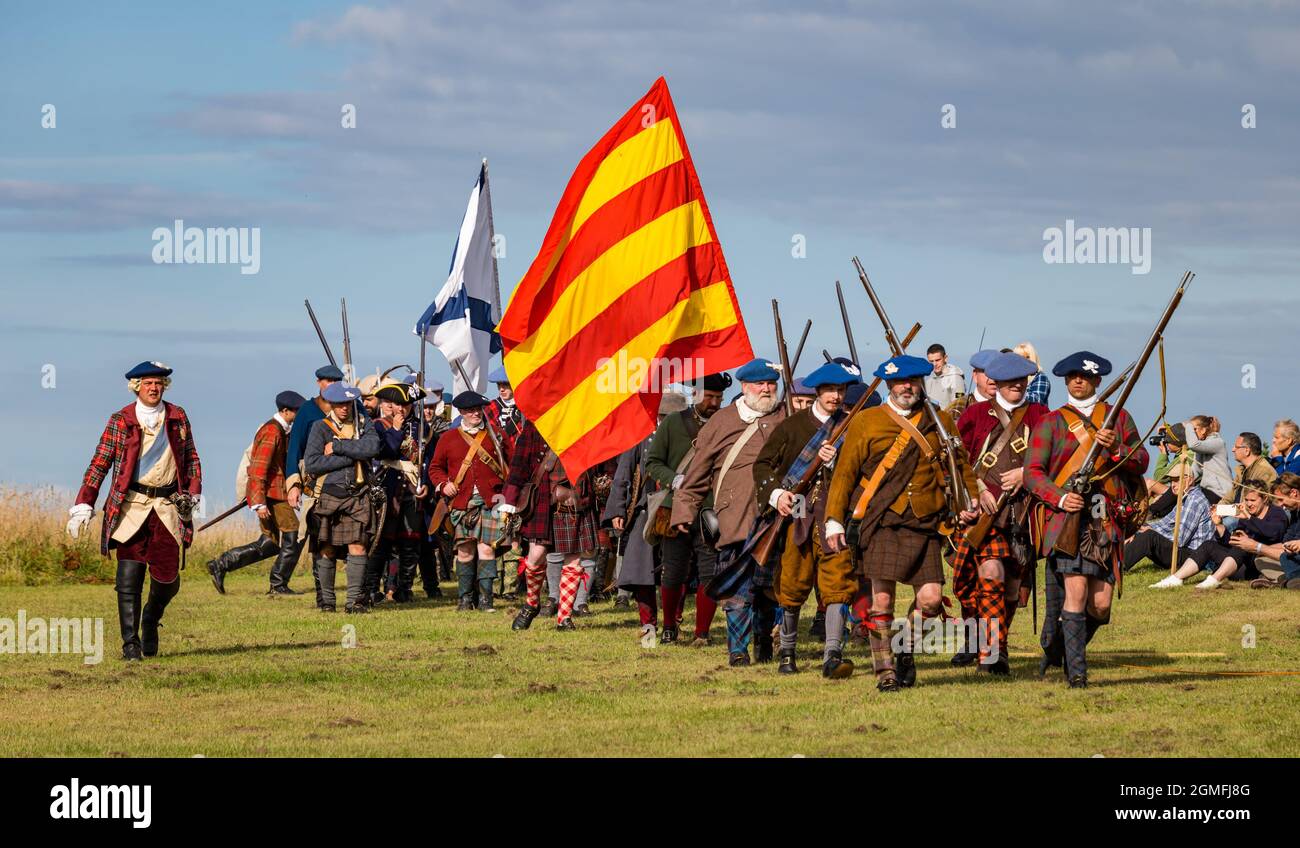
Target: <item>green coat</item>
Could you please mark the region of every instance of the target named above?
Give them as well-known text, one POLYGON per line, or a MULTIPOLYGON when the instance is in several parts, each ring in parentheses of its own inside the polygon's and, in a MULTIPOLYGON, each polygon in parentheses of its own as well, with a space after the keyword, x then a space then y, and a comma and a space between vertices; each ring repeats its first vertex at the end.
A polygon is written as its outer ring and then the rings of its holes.
MULTIPOLYGON (((678 473, 677 467, 693 444, 699 430, 693 409, 689 408, 684 411, 667 416, 653 434, 646 456, 645 469, 647 475, 670 492, 662 504, 670 509, 673 503, 672 482, 678 473)), ((712 495, 710 491, 701 508, 712 508, 712 495)))

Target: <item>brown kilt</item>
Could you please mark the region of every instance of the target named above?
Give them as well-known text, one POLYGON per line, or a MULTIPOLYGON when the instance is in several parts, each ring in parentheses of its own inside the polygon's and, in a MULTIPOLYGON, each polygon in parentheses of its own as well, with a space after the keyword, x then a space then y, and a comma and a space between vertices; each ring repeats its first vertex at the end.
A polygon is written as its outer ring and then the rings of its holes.
POLYGON ((552 550, 557 553, 570 554, 594 552, 598 546, 598 524, 597 515, 592 509, 575 511, 557 510, 551 514, 551 537, 549 541, 553 546, 552 550))
POLYGON ((871 537, 862 559, 861 572, 867 579, 907 583, 917 588, 927 583, 943 584, 944 580, 942 553, 945 544, 944 537, 930 526, 933 522, 917 519, 909 508, 902 516, 890 510, 885 512, 880 524, 871 537))
POLYGON ((312 516, 316 526, 312 531, 312 537, 316 546, 328 545, 337 547, 352 544, 368 545, 376 529, 377 516, 367 492, 363 490, 346 497, 340 497, 326 489, 321 492, 313 507, 312 516))

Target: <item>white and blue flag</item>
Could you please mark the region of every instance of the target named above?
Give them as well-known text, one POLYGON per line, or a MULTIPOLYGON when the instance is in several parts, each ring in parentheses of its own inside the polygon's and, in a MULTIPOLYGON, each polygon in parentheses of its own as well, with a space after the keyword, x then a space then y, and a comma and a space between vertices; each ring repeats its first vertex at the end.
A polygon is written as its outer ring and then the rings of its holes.
POLYGON ((449 275, 433 302, 424 312, 414 330, 442 353, 452 367, 453 396, 467 389, 482 393, 487 389, 488 364, 491 356, 501 351, 501 342, 495 328, 501 317, 500 293, 493 253, 490 191, 488 186, 487 163, 484 159, 476 185, 472 191, 453 254, 449 275), (461 374, 462 369, 471 384, 467 386, 461 374))

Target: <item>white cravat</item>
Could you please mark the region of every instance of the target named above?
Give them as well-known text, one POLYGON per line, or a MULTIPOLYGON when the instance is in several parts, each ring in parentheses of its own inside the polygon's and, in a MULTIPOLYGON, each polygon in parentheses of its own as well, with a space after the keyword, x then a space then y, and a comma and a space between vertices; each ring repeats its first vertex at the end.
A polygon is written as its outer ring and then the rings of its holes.
POLYGON ((823 411, 818 403, 814 401, 814 402, 811 406, 812 413, 818 422, 823 423, 827 421, 830 417, 830 413, 823 411))
POLYGON ((1025 404, 1027 398, 1023 396, 1019 403, 1013 405, 1006 401, 1000 393, 996 393, 994 397, 998 405, 1004 410, 1008 412, 1013 412, 1025 404))
POLYGON ((137 419, 147 430, 153 430, 157 428, 161 422, 165 408, 161 402, 155 406, 149 406, 137 399, 135 410, 137 419))
POLYGON ((288 422, 287 423, 278 411, 272 418, 279 423, 283 430, 287 433, 291 430, 292 424, 288 422))
POLYGON ((909 418, 915 413, 915 407, 909 410, 906 410, 901 408, 893 402, 892 396, 886 397, 886 403, 896 412, 904 418, 909 418))
POLYGON ((973 395, 976 402, 985 402, 991 399, 982 394, 977 387, 973 387, 973 395))
POLYGON ((1076 409, 1085 417, 1090 416, 1097 403, 1097 396, 1095 394, 1084 400, 1075 399, 1072 395, 1068 400, 1068 404, 1076 409))

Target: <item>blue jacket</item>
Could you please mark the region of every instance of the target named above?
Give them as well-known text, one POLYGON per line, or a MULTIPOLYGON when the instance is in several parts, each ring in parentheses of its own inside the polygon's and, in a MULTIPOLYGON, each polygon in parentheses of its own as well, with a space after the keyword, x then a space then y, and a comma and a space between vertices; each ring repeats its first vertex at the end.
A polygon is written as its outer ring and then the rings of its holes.
POLYGON ((376 428, 369 423, 369 419, 363 417, 359 437, 355 439, 338 439, 323 419, 313 423, 304 457, 304 468, 311 475, 318 478, 324 475, 326 487, 348 489, 355 481, 353 466, 355 461, 367 462, 379 454, 382 444, 376 428), (330 455, 324 455, 324 445, 331 442, 334 446, 330 455))
POLYGON ((1300 474, 1300 444, 1296 444, 1285 456, 1270 456, 1269 459, 1272 464, 1279 474, 1287 472, 1300 474))
POLYGON ((285 469, 286 489, 296 485, 301 486, 300 463, 304 456, 309 435, 315 422, 323 420, 327 413, 321 409, 322 400, 318 396, 300 407, 292 427, 286 452, 285 469))

